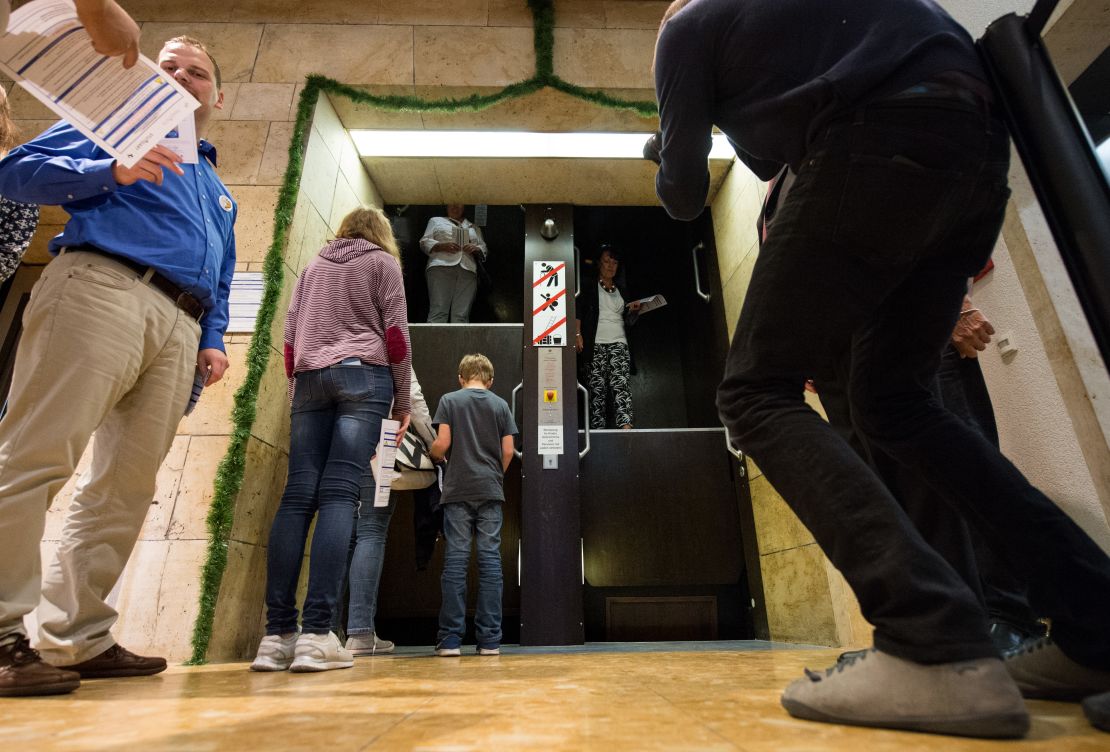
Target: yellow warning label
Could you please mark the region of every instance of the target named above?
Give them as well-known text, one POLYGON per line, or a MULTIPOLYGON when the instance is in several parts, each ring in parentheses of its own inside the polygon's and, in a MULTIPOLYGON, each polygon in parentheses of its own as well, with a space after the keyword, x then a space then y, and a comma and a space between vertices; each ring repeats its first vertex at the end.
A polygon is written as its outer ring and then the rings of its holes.
POLYGON ((558 402, 558 397, 557 390, 549 389, 544 391, 544 399, 545 403, 554 403, 558 402))

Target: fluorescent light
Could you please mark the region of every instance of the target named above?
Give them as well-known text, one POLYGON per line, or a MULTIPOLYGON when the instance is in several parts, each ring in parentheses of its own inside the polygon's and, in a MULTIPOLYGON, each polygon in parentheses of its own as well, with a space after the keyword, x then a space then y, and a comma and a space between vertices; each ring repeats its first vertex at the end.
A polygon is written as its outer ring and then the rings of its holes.
MULTIPOLYGON (((642 149, 650 133, 557 133, 494 131, 441 131, 351 130, 350 134, 360 155, 366 157, 508 158, 571 158, 642 159, 642 149)), ((731 160, 734 152, 723 135, 714 135, 710 159, 731 160)))

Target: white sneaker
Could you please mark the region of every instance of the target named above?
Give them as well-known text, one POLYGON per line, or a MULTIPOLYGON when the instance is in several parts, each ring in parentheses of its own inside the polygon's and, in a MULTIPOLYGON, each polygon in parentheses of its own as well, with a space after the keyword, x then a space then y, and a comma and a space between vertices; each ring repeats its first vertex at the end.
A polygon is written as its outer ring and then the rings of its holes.
POLYGON ((294 658, 294 652, 298 636, 297 632, 281 635, 267 635, 261 641, 255 658, 250 667, 252 671, 266 672, 283 671, 288 669, 294 658))
POLYGON ((330 632, 324 635, 309 633, 302 633, 297 640, 295 648, 295 656, 290 667, 290 672, 315 672, 352 667, 354 662, 352 653, 342 646, 334 633, 330 632))
POLYGON ((355 656, 359 656, 392 653, 395 647, 393 642, 379 638, 375 633, 352 636, 348 637, 345 647, 355 656))

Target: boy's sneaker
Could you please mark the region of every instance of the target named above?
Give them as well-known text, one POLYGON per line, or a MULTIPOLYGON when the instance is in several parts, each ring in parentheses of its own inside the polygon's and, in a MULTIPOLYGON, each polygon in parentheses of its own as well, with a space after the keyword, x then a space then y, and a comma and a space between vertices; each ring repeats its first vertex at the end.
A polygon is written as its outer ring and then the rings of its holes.
POLYGON ((1014 738, 1023 736, 1028 730, 1030 721, 1021 695, 999 658, 987 658, 926 666, 871 649, 859 658, 848 658, 822 673, 806 670, 806 676, 786 687, 781 702, 785 709, 794 717, 823 722, 989 738, 1014 738))
POLYGON ((493 643, 483 644, 479 643, 476 651, 478 656, 495 656, 500 654, 500 645, 497 643, 493 643))
POLYGON ((362 656, 388 653, 392 653, 395 647, 393 642, 379 638, 375 633, 352 636, 348 637, 345 646, 354 656, 362 656))
POLYGON ((1043 637, 1025 643, 1020 649, 1007 655, 1005 659, 1005 666, 1025 697, 1030 698, 1066 701, 1078 701, 1089 696, 1110 691, 1110 671, 1095 669, 1080 664, 1065 655, 1051 638, 1043 637))
POLYGON ((71 692, 80 686, 80 675, 76 672, 55 667, 43 661, 38 652, 31 648, 26 636, 20 633, 6 635, 0 643, 0 697, 34 696, 62 694, 71 692))
POLYGON ((353 667, 354 662, 352 653, 341 645, 337 636, 330 632, 326 634, 302 633, 297 639, 290 671, 295 673, 308 672, 316 672, 353 667))
POLYGON ((456 657, 461 655, 461 641, 459 636, 451 635, 442 639, 437 645, 435 649, 435 655, 441 657, 456 657))
POLYGON ((255 658, 250 667, 251 671, 268 672, 283 671, 288 669, 294 658, 294 652, 299 633, 293 632, 282 635, 267 635, 261 641, 255 658))

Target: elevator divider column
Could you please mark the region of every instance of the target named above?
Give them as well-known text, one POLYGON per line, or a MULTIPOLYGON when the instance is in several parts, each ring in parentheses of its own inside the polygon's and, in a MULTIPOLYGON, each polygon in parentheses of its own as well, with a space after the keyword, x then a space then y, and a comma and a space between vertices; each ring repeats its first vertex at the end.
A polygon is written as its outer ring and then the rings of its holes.
POLYGON ((522 645, 565 645, 584 643, 581 535, 578 471, 579 466, 575 335, 575 262, 572 208, 568 205, 531 205, 525 208, 525 270, 523 286, 524 308, 522 414, 516 418, 522 433, 522 488, 520 574, 520 641, 522 645))

